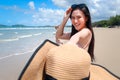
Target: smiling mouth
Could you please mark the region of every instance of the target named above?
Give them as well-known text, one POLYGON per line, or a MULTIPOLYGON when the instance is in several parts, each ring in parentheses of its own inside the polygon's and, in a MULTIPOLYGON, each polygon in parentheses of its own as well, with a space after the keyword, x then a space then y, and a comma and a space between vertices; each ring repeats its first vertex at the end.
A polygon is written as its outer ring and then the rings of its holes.
POLYGON ((81 26, 79 25, 81 24, 78 24, 74 26, 78 27, 81 26))

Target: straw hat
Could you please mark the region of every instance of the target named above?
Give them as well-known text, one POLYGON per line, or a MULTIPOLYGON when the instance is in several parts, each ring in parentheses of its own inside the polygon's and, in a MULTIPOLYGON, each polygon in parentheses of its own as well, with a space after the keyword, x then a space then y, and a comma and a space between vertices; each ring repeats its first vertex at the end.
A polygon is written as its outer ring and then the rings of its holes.
POLYGON ((68 44, 61 45, 59 46, 55 43, 49 40, 45 40, 43 44, 38 47, 26 65, 19 77, 18 80, 44 80, 45 76, 45 74, 49 75, 58 80, 84 80, 84 78, 88 78, 89 76, 89 80, 119 80, 120 78, 116 76, 115 75, 110 73, 108 70, 103 67, 99 65, 93 64, 91 64, 91 59, 88 53, 84 50, 74 45, 68 44))

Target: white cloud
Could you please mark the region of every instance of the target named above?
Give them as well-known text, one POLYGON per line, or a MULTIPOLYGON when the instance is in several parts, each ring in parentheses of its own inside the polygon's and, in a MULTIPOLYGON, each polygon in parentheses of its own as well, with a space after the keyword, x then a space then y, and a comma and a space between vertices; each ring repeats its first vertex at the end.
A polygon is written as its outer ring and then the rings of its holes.
POLYGON ((78 3, 76 4, 82 3, 86 3, 86 1, 84 0, 52 0, 55 5, 66 8, 72 6, 70 5, 75 4, 78 3))
POLYGON ((55 9, 55 10, 48 8, 39 8, 38 12, 33 15, 33 22, 38 25, 57 25, 61 23, 63 16, 65 11, 61 9, 55 9))
MULTIPOLYGON (((114 2, 112 0, 106 1, 105 0, 98 0, 93 4, 93 6, 90 6, 90 11, 91 11, 92 18, 94 21, 103 20, 103 19, 109 19, 111 16, 115 16, 116 14, 120 14, 120 8, 119 5, 116 4, 120 4, 120 2, 118 0, 115 0, 114 2)), ((91 5, 92 5, 92 4, 91 5)))
POLYGON ((65 0, 52 0, 55 5, 62 7, 68 7, 69 3, 65 0))
POLYGON ((33 0, 32 2, 31 0, 28 4, 30 8, 30 9, 34 10, 35 8, 33 0))
MULTIPOLYGON (((92 21, 97 21, 105 19, 107 19, 111 16, 115 16, 116 14, 120 14, 120 6, 119 8, 120 1, 116 0, 114 0, 114 2, 111 0, 107 1, 103 0, 93 0, 89 1, 81 0, 60 0, 62 1, 58 0, 52 0, 55 5, 59 6, 59 9, 45 8, 39 8, 37 12, 34 13, 32 17, 33 19, 32 23, 36 25, 56 25, 60 24, 63 18, 63 16, 67 7, 69 7, 73 4, 78 3, 76 4, 82 3, 86 3, 90 11, 92 19, 92 21), (60 8, 61 6, 61 10, 60 8)), ((68 23, 69 24, 71 24, 69 20, 68 23)), ((45 3, 44 5, 46 5, 45 3)))
POLYGON ((0 5, 1 10, 2 9, 9 10, 20 11, 20 9, 17 5, 9 6, 0 5))
POLYGON ((82 0, 60 0, 62 1, 58 0, 52 0, 54 4, 60 7, 62 7, 66 8, 71 5, 77 3, 75 4, 83 3, 87 4, 88 8, 89 7, 92 18, 93 21, 104 20, 102 19, 107 19, 111 16, 115 16, 116 14, 120 14, 120 8, 119 4, 120 6, 120 1, 118 0, 113 0, 115 1, 111 0, 107 1, 109 0, 86 0, 88 1, 82 0))
POLYGON ((48 6, 44 3, 41 3, 42 8, 43 7, 44 7, 48 6))

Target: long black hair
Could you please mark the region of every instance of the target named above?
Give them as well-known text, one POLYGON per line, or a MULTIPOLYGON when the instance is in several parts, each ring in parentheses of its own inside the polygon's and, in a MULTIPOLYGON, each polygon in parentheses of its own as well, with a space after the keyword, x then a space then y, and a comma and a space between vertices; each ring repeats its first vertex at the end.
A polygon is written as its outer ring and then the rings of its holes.
MULTIPOLYGON (((72 12, 77 9, 81 10, 88 19, 86 22, 86 27, 90 30, 92 34, 92 38, 88 49, 88 53, 90 54, 92 61, 95 59, 94 56, 94 42, 95 42, 93 29, 92 28, 91 17, 88 7, 87 8, 86 4, 74 4, 71 6, 72 10, 70 16, 71 19, 72 12)), ((72 36, 78 32, 72 24, 71 35, 72 36)))

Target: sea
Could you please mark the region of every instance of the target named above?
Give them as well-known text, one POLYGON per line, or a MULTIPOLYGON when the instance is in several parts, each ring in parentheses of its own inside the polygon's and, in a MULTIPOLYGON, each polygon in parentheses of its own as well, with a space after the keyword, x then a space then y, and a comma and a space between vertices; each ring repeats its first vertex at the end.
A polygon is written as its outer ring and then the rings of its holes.
POLYGON ((19 28, 15 27, 17 28, 0 28, 0 60, 3 59, 17 55, 20 55, 29 53, 33 53, 33 52, 45 39, 49 39, 55 42, 55 32, 56 30, 52 27, 53 28, 49 27, 47 27, 43 28, 45 27, 35 28, 19 28))
MULTIPOLYGON (((22 28, 17 27, 13 28, 0 28, 0 60, 3 59, 14 56, 19 55, 21 55, 29 53, 33 53, 38 46, 43 42, 44 42, 44 40, 48 39, 54 42, 55 42, 55 35, 56 29, 53 27, 46 27, 30 28, 32 27, 28 28, 22 28)), ((65 31, 69 31, 69 28, 65 28, 65 31)))
POLYGON ((55 35, 56 29, 53 27, 39 27, 35 28, 30 27, 29 29, 29 27, 25 28, 16 27, 12 28, 0 28, 0 80, 17 80, 17 79, 19 76, 22 70, 25 66, 27 62, 37 48, 39 46, 47 39, 51 40, 51 41, 55 42, 55 35))
MULTIPOLYGON (((56 42, 55 37, 56 30, 55 27, 50 27, 51 26, 47 27, 28 27, 22 28, 24 27, 20 28, 21 27, 7 28, 1 27, 0 30, 0 80, 17 80, 20 74, 30 58, 38 47, 47 39, 51 40, 52 42, 56 42)), ((65 30, 66 32, 70 30, 69 28, 65 28, 65 30)))

